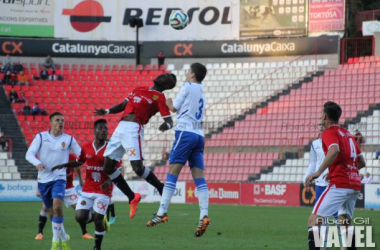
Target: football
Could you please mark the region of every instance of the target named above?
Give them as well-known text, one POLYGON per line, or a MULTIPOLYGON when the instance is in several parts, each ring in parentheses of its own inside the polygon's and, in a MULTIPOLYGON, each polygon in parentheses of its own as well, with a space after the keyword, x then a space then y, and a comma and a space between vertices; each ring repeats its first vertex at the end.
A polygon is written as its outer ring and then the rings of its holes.
POLYGON ((173 10, 169 18, 169 22, 171 26, 172 27, 177 30, 181 30, 185 28, 188 25, 189 21, 188 15, 186 14, 181 10, 175 10, 174 12, 173 10))

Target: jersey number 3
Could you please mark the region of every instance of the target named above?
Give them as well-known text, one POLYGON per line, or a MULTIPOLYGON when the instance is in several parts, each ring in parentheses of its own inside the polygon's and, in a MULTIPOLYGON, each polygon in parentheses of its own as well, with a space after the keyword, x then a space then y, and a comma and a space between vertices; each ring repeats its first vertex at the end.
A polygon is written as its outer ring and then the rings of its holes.
POLYGON ((195 115, 197 120, 199 120, 202 116, 203 108, 204 104, 204 100, 201 98, 199 101, 200 106, 199 107, 199 113, 198 111, 195 115))

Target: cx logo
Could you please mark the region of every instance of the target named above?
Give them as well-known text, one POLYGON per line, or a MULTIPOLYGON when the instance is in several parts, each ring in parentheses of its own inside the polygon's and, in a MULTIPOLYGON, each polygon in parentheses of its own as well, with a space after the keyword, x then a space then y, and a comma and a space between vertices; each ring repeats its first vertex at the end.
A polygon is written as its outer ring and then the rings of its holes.
POLYGON ((8 41, 4 41, 2 45, 2 51, 7 54, 15 54, 17 51, 19 54, 23 54, 22 48, 20 47, 24 44, 21 42, 17 42, 19 43, 8 41))
POLYGON ((106 208, 106 204, 104 204, 104 203, 99 201, 97 204, 97 208, 101 210, 104 210, 105 212, 106 208))
POLYGON ((187 55, 192 56, 193 54, 191 48, 192 50, 193 45, 192 43, 188 44, 182 43, 178 43, 174 45, 174 54, 177 56, 183 56, 187 55))
POLYGON ((128 156, 136 156, 136 149, 127 149, 126 152, 128 156))

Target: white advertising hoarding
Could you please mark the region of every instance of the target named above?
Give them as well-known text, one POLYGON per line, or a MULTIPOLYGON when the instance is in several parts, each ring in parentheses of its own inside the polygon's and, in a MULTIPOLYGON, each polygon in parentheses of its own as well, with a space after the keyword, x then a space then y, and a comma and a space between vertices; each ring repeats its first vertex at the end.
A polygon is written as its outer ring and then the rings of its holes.
POLYGON ((41 199, 40 198, 36 196, 37 188, 37 181, 33 180, 27 180, 23 181, 0 181, 0 201, 41 201, 41 199))
MULTIPOLYGON (((128 181, 129 186, 130 186, 133 191, 141 194, 142 198, 141 202, 146 203, 156 202, 160 202, 161 198, 160 194, 158 192, 155 188, 145 181, 128 181)), ((173 203, 185 203, 185 182, 177 182, 176 189, 175 193, 171 201, 173 203)), ((128 198, 115 186, 114 188, 113 195, 112 199, 115 201, 123 201, 128 202, 128 198)))
MULTIPOLYGON (((26 180, 24 181, 0 181, 0 201, 43 201, 38 197, 36 196, 37 188, 37 181, 33 180, 26 180)), ((127 181, 132 190, 141 194, 142 198, 141 202, 146 203, 156 202, 160 202, 161 197, 157 190, 152 186, 145 181, 127 181)), ((174 195, 171 201, 173 203, 185 203, 185 182, 177 182, 176 190, 174 195)), ((112 200, 117 201, 121 201, 128 202, 128 198, 115 186, 114 187, 112 200)), ((81 188, 78 181, 74 180, 73 184, 80 196, 81 194, 81 188)))
POLYGON ((55 6, 55 38, 61 38, 83 40, 115 40, 134 41, 136 38, 136 28, 129 27, 129 17, 138 15, 143 21, 144 26, 139 31, 140 41, 146 41, 187 40, 234 40, 239 38, 239 0, 227 0, 223 1, 215 0, 200 1, 190 0, 163 0, 159 1, 143 0, 138 1, 126 0, 117 0, 113 1, 99 0, 74 0, 70 1, 56 1, 55 6), (171 12, 176 9, 181 9, 189 15, 191 22, 185 30, 175 30, 169 26, 168 20, 171 12))
POLYGON ((54 37, 54 0, 11 0, 5 1, 0 1, 0 36, 24 36, 43 37, 54 37))

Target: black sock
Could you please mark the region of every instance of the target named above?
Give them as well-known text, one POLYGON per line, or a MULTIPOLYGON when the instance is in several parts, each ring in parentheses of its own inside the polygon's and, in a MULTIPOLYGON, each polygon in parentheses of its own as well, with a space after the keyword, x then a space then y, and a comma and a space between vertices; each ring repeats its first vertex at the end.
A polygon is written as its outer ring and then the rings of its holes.
MULTIPOLYGON (((95 248, 93 249, 100 250, 101 250, 101 246, 103 238, 103 234, 100 235, 100 234, 95 233, 95 248)), ((102 233, 101 231, 100 233, 102 233)))
POLYGON ((107 219, 108 222, 110 218, 110 206, 112 205, 109 205, 107 209, 106 215, 107 219))
POLYGON ((107 213, 107 217, 109 217, 109 212, 113 218, 114 216, 115 218, 115 208, 113 203, 109 205, 108 208, 107 213))
POLYGON ((112 180, 115 185, 128 197, 129 201, 131 201, 135 198, 135 194, 134 193, 130 188, 126 181, 122 176, 121 173, 120 175, 116 177, 116 178, 112 180))
POLYGON ((315 246, 314 236, 313 231, 309 231, 309 232, 308 240, 309 250, 319 250, 320 248, 315 246))
POLYGON ((38 229, 38 233, 39 233, 43 234, 43 230, 45 226, 47 221, 47 217, 45 216, 43 216, 39 215, 38 229))
POLYGON ((162 184, 154 174, 154 173, 150 171, 149 175, 146 177, 146 181, 156 188, 162 197, 163 187, 164 189, 164 184, 162 184))
POLYGON ((82 235, 87 234, 86 225, 86 223, 79 223, 80 226, 82 231, 82 235))

